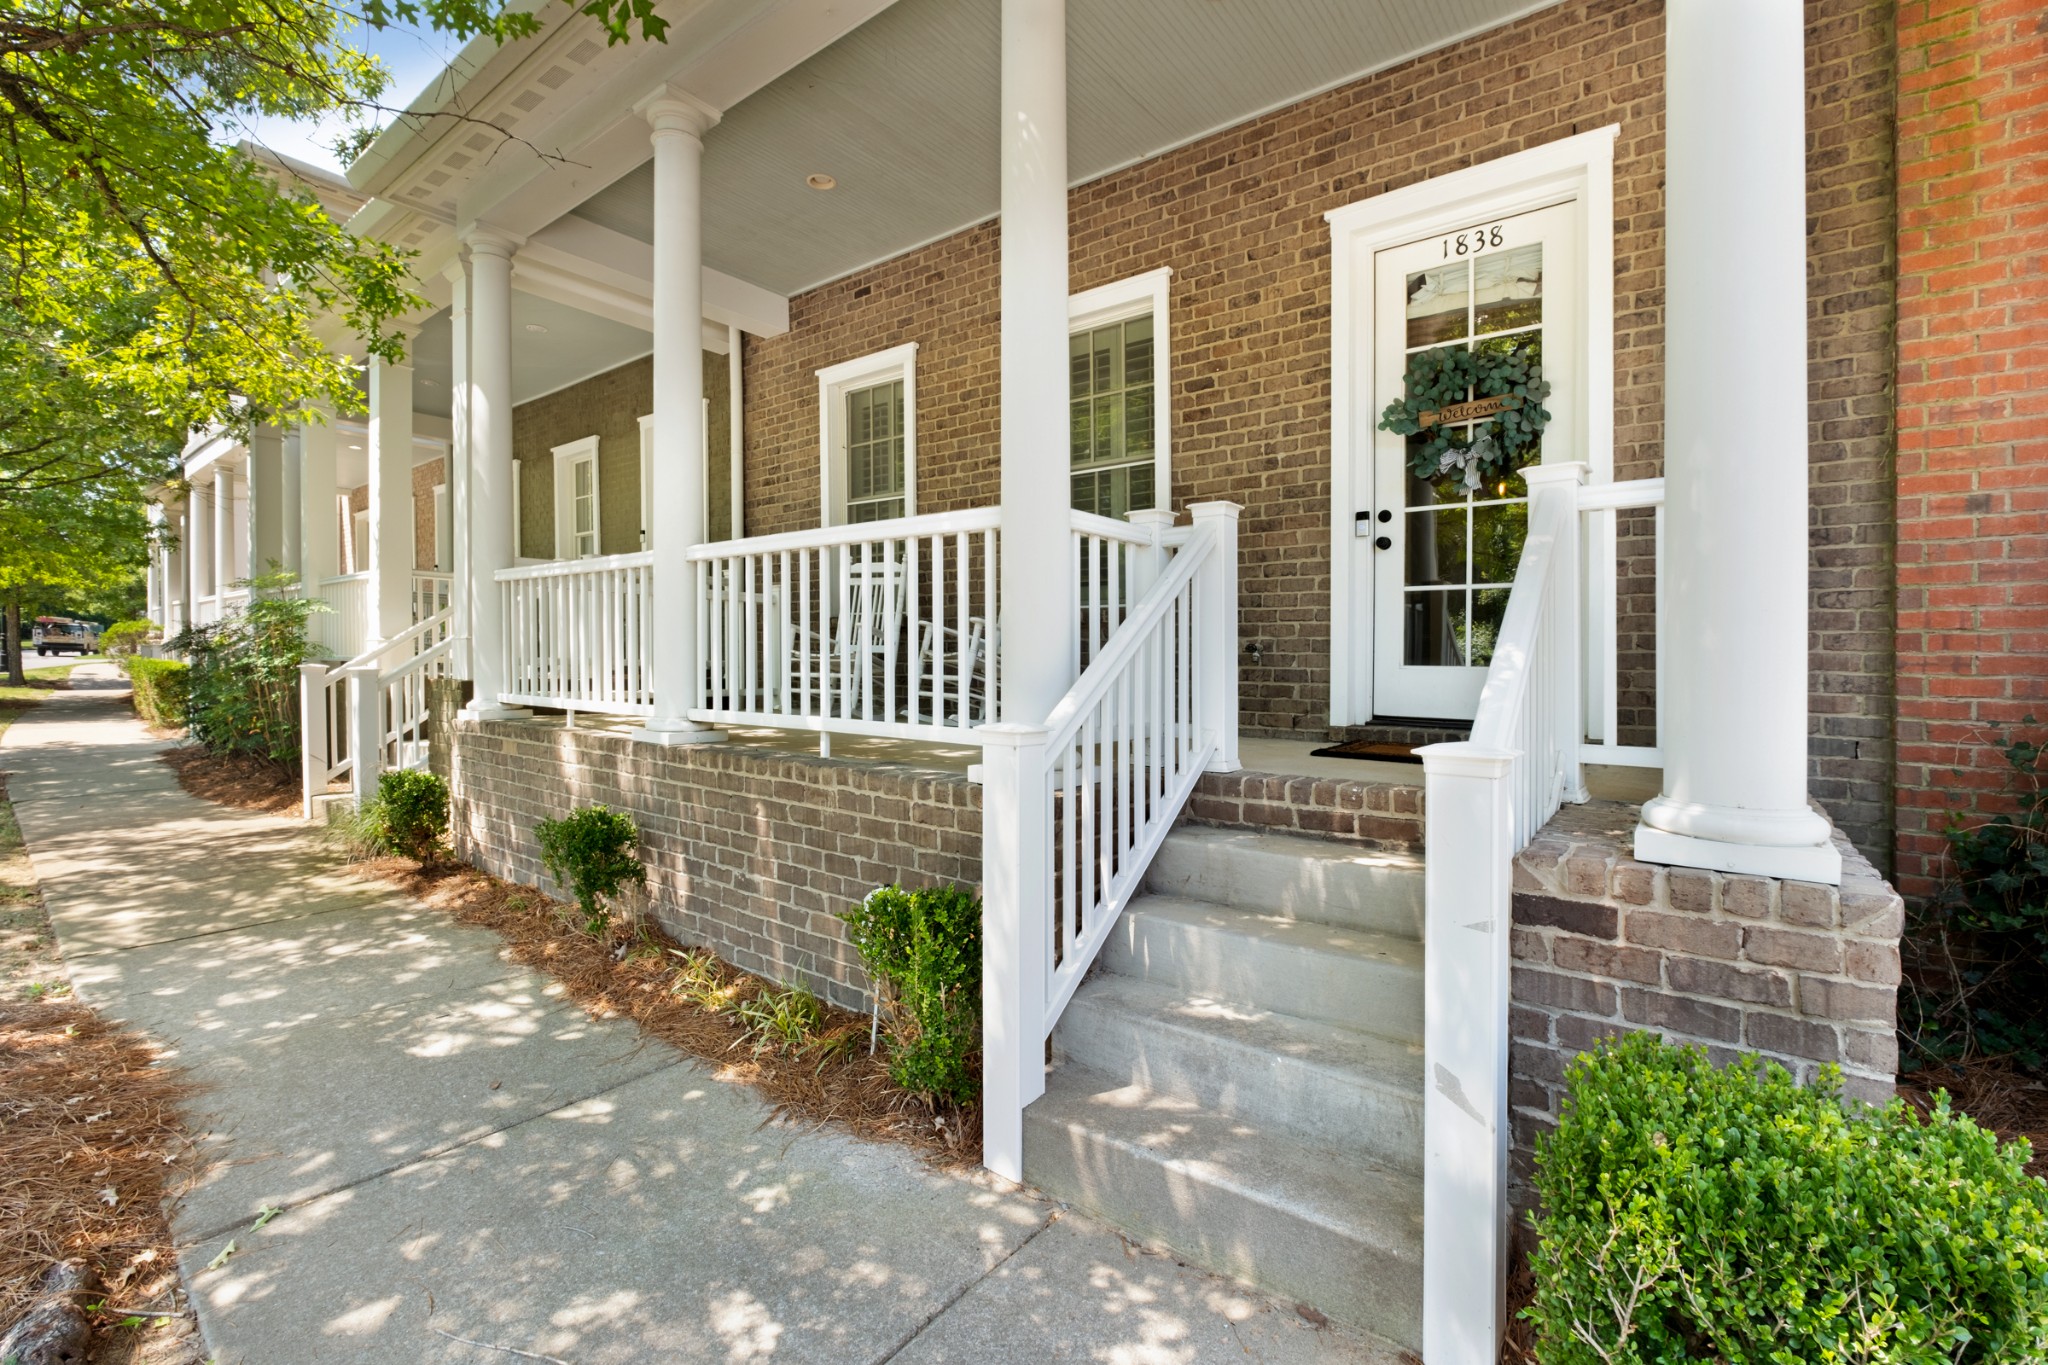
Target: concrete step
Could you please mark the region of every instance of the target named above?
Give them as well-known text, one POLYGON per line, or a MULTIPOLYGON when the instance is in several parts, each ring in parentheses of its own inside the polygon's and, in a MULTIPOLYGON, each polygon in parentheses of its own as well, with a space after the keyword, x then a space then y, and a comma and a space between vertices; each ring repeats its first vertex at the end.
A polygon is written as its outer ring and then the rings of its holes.
POLYGON ((1183 825, 1171 832, 1147 874, 1147 887, 1154 892, 1265 912, 1279 917, 1318 922, 1417 939, 1422 938, 1424 893, 1423 862, 1419 853, 1367 850, 1356 845, 1299 836, 1183 825))
POLYGON ((1364 1159, 1304 1143, 1293 1135, 1241 1117, 1216 1115, 1070 1062, 1049 1075, 1047 1093, 1025 1110, 1025 1177, 1048 1193, 1193 1261, 1413 1349, 1420 1345, 1422 1188, 1418 1179, 1364 1159))
POLYGON ((1147 894, 1134 902, 1118 920, 1101 951, 1100 969, 1222 1002, 1313 1019, 1401 1042, 1422 1041, 1422 945, 1416 939, 1244 911, 1205 901, 1147 894))
POLYGON ((1253 1119, 1321 1146, 1365 1156, 1395 1169, 1419 1174, 1422 1160, 1423 1054, 1419 1045, 1380 1038, 1314 1020, 1222 1003, 1166 986, 1114 974, 1097 974, 1082 984, 1062 1015, 1054 1035, 1055 1055, 1167 1099, 1188 1102, 1209 1113, 1253 1119))

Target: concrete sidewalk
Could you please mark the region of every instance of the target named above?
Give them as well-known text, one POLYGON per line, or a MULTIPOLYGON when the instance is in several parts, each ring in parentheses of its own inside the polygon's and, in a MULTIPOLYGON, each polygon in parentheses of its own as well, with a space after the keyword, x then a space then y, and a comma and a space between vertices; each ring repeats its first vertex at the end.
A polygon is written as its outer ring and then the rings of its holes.
POLYGON ((546 980, 504 960, 495 935, 459 925, 396 892, 355 878, 298 822, 217 807, 185 795, 124 702, 125 686, 110 665, 92 664, 5 733, 0 760, 71 975, 86 1001, 155 1034, 208 1089, 193 1118, 211 1161, 176 1208, 174 1226, 207 1343, 221 1365, 315 1361, 507 1361, 506 1349, 582 1364, 652 1361, 1394 1361, 1382 1348, 1308 1325, 1289 1307, 1127 1246, 1115 1233, 995 1181, 937 1174, 905 1150, 773 1122, 760 1099, 619 1022, 591 1020, 546 980), (203 1270, 232 1240, 237 1250, 218 1270, 203 1270), (265 1207, 284 1211, 255 1231, 265 1207))

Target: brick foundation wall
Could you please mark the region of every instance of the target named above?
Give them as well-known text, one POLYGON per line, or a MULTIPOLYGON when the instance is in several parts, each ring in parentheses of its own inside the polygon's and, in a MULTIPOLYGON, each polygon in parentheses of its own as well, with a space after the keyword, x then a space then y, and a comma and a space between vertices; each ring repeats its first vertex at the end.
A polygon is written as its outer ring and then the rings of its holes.
MULTIPOLYGON (((1619 123, 1615 171, 1615 476, 1633 479, 1662 470, 1662 7, 1654 0, 1568 2, 1078 187, 1071 196, 1073 290, 1170 265, 1174 506, 1221 497, 1242 503, 1241 631, 1260 653, 1241 662, 1241 721, 1249 733, 1324 733, 1329 709, 1330 279, 1326 210, 1579 131, 1619 123)), ((1891 595, 1891 28, 1882 0, 1812 0, 1808 5, 1813 628, 1812 764, 1815 790, 1865 851, 1884 861, 1890 844, 1891 595)), ((995 501, 998 457, 998 226, 979 225, 793 298, 789 334, 745 342, 747 526, 756 535, 816 525, 819 510, 817 369, 905 342, 918 342, 918 509, 935 511, 995 501)), ((1654 721, 1654 670, 1646 536, 1623 543, 1638 574, 1624 624, 1624 739, 1645 740, 1654 721)))
POLYGON ((1952 817, 1980 818, 2008 807, 1997 740, 2029 715, 2048 716, 2048 375, 2048 66, 2048 33, 2039 4, 2021 0, 1943 0, 1900 5, 1898 15, 1898 627, 1897 884, 1911 898, 1936 891, 1943 871, 1943 828, 1952 817))
POLYGON ((1806 1080, 1824 1063, 1840 1064, 1848 1094, 1875 1102, 1890 1096, 1897 1065, 1895 1018, 1904 902, 1842 835, 1836 838, 1845 860, 1842 887, 1637 863, 1630 855, 1638 806, 1605 801, 1565 807, 1518 859, 1514 879, 1511 1008, 1511 1102, 1517 1170, 1526 1178, 1535 1137, 1557 1121, 1567 1061, 1600 1038, 1643 1029, 1705 1046, 1718 1063, 1750 1051, 1772 1058, 1806 1080))
POLYGON ((624 733, 462 720, 452 724, 452 828, 458 855, 501 877, 535 886, 545 883, 531 829, 537 822, 595 802, 631 813, 640 827, 654 913, 673 936, 687 944, 708 945, 734 964, 782 984, 801 984, 846 1008, 865 1008, 866 981, 836 913, 881 884, 980 883, 981 788, 962 777, 902 767, 776 753, 739 745, 666 748, 633 742, 624 733))

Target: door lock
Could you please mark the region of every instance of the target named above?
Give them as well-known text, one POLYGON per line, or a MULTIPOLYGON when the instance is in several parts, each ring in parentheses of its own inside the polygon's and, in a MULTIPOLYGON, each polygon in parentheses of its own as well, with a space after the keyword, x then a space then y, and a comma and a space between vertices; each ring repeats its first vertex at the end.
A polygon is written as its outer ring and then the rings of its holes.
POLYGON ((1393 543, 1390 537, 1382 535, 1375 539, 1375 548, 1382 551, 1386 550, 1391 548, 1393 543))

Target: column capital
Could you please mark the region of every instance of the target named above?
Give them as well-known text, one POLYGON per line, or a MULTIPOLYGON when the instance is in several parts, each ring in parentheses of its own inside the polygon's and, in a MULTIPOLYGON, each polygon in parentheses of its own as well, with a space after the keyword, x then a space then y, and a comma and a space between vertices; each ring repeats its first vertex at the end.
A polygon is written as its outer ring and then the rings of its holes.
POLYGON ((656 136, 668 133, 681 133, 700 138, 721 120, 721 111, 672 83, 665 83, 635 104, 634 111, 647 119, 656 136))
POLYGON ((473 223, 461 230, 460 237, 472 256, 498 257, 508 261, 525 242, 524 237, 484 223, 473 223))

